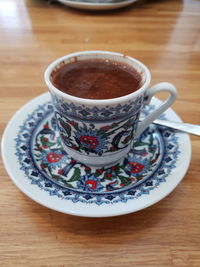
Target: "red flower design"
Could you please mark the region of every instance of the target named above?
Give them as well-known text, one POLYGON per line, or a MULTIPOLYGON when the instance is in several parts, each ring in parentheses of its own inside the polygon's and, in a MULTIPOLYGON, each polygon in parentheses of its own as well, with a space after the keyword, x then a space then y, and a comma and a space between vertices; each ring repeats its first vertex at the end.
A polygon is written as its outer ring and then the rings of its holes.
POLYGON ((43 127, 43 128, 48 129, 49 129, 49 126, 47 122, 43 127))
POLYGON ((97 181, 91 180, 87 180, 85 184, 87 185, 91 185, 90 188, 91 189, 96 189, 97 185, 97 181))
POLYGON ((129 162, 129 164, 130 164, 132 168, 131 169, 131 173, 138 173, 142 171, 144 167, 145 166, 141 164, 136 162, 129 162))
POLYGON ((40 151, 43 149, 38 145, 37 146, 37 150, 40 151))
POLYGON ((147 155, 149 153, 145 151, 141 156, 143 156, 143 157, 147 155))
POLYGON ((62 175, 62 169, 60 169, 56 172, 60 175, 62 175))
POLYGON ((109 178, 113 177, 112 176, 110 173, 106 173, 106 177, 109 178))
POLYGON ((49 140, 49 139, 45 137, 42 139, 46 142, 50 141, 49 140))
POLYGON ((98 174, 102 174, 103 172, 103 170, 101 169, 97 169, 96 171, 98 174))
POLYGON ((97 138, 93 136, 88 136, 84 135, 80 137, 80 140, 81 142, 86 144, 89 145, 90 149, 93 149, 97 147, 99 143, 97 138))
POLYGON ((45 165, 41 164, 40 166, 43 170, 45 167, 45 165))
POLYGON ((74 126, 77 124, 75 121, 71 121, 71 125, 74 126))
POLYGON ((109 126, 105 126, 101 128, 105 131, 107 131, 111 128, 109 126))
POLYGON ((117 170, 116 169, 116 166, 112 166, 111 169, 113 171, 117 170))
POLYGON ((48 162, 53 163, 57 162, 64 156, 61 154, 57 154, 53 152, 49 152, 51 153, 47 154, 46 159, 47 157, 48 162))
POLYGON ((92 169, 90 167, 86 166, 85 169, 85 171, 90 171, 92 169))

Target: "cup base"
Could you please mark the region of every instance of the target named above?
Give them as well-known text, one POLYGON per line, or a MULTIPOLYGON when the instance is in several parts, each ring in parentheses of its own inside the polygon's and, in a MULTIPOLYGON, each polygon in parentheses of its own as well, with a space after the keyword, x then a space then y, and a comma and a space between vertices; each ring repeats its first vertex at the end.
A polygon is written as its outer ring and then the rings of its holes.
POLYGON ((80 162, 86 165, 93 167, 110 167, 117 164, 119 162, 127 155, 130 150, 131 146, 131 143, 129 146, 122 151, 105 156, 90 156, 79 154, 78 152, 74 152, 74 151, 65 146, 64 146, 66 151, 71 157, 80 162))

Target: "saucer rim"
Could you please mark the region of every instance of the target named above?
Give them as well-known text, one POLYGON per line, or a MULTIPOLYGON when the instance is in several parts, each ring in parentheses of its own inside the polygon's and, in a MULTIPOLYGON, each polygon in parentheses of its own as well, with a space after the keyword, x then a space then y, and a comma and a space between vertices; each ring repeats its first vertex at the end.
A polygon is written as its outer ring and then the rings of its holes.
POLYGON ((109 10, 116 9, 120 8, 125 7, 134 3, 138 1, 139 0, 127 0, 111 3, 94 3, 86 2, 79 0, 80 1, 66 0, 56 0, 60 3, 70 7, 75 8, 86 10, 109 10))
MULTIPOLYGON (((177 133, 177 135, 182 136, 184 140, 183 144, 187 149, 187 153, 184 153, 184 164, 177 174, 178 178, 171 180, 168 186, 168 190, 159 196, 156 194, 150 194, 139 199, 141 203, 150 195, 151 201, 146 200, 146 204, 140 205, 138 207, 134 207, 134 203, 138 201, 137 199, 129 200, 125 203, 107 204, 111 208, 106 208, 106 212, 100 207, 92 204, 78 203, 74 203, 70 204, 71 210, 69 206, 66 211, 66 206, 52 207, 52 204, 55 200, 55 196, 42 196, 48 200, 45 202, 37 197, 33 191, 38 191, 33 189, 33 185, 29 191, 18 179, 17 174, 11 169, 12 162, 8 160, 9 155, 9 151, 13 149, 15 151, 15 147, 9 147, 8 145, 9 138, 10 134, 14 136, 17 134, 19 125, 25 120, 22 117, 26 118, 28 114, 29 114, 34 110, 36 105, 41 105, 46 102, 49 101, 50 97, 49 93, 45 93, 38 96, 28 102, 23 106, 16 112, 8 123, 4 131, 2 138, 1 147, 3 162, 8 173, 11 179, 14 183, 23 193, 36 202, 44 206, 62 213, 86 217, 109 217, 122 215, 138 211, 148 207, 158 202, 164 198, 172 192, 180 182, 183 178, 188 169, 190 163, 191 157, 191 144, 190 139, 188 135, 184 133, 177 133), (116 209, 112 210, 113 205, 118 206, 117 211, 116 209), (72 208, 76 204, 79 208, 75 210, 72 208), (6 149, 8 146, 10 149, 6 149), (18 123, 18 127, 16 126, 18 123)), ((176 121, 181 121, 180 117, 170 108, 167 112, 174 116, 176 121)), ((163 183, 158 187, 161 188, 167 184, 163 183)), ((42 195, 47 192, 40 190, 42 195)), ((157 102, 161 102, 158 99, 154 98, 157 102)), ((169 176, 175 176, 172 172, 169 176)), ((19 164, 15 161, 16 166, 19 164)), ((20 174, 25 176, 23 172, 20 174)), ((183 157, 183 151, 181 151, 182 155, 183 157)), ((63 201, 62 200, 56 201, 58 202, 63 201)), ((178 169, 177 165, 175 169, 178 169)))

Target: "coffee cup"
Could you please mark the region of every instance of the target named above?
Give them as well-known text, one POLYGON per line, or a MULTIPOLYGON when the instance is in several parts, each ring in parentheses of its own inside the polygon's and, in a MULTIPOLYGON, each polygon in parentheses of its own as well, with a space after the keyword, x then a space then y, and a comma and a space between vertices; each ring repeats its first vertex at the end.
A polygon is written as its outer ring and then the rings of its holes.
POLYGON ((127 155, 135 140, 147 127, 169 107, 172 105, 176 98, 177 94, 175 86, 167 82, 163 82, 150 87, 151 75, 147 67, 142 63, 134 58, 119 53, 104 51, 83 51, 66 55, 56 60, 47 67, 44 77, 51 95, 58 129, 63 146, 66 152, 73 158, 85 164, 93 166, 110 166, 115 164, 127 155), (123 65, 124 64, 137 71, 140 76, 140 86, 134 91, 123 96, 105 99, 88 99, 75 96, 62 91, 56 87, 53 81, 53 74, 57 71, 64 65, 85 60, 92 60, 98 59, 116 62, 123 65), (140 113, 143 106, 148 105, 155 94, 163 91, 168 92, 169 96, 161 105, 140 121, 140 113))

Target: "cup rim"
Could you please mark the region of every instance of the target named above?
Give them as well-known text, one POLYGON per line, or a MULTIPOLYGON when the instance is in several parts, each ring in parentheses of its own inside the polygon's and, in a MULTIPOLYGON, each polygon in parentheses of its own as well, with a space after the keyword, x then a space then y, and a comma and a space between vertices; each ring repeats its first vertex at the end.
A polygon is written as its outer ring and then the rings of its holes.
POLYGON ((121 53, 108 51, 98 50, 89 50, 87 51, 81 51, 68 54, 61 57, 52 62, 46 69, 44 74, 44 78, 45 82, 49 89, 49 90, 54 92, 61 97, 67 99, 72 102, 77 102, 84 105, 97 105, 116 104, 129 101, 134 97, 136 97, 142 94, 148 87, 150 83, 151 79, 151 75, 149 70, 143 63, 136 59, 132 57, 125 55, 121 53), (141 66, 145 73, 146 77, 146 79, 143 85, 138 89, 134 92, 120 97, 105 99, 90 99, 77 97, 63 92, 61 91, 53 85, 50 79, 50 76, 54 68, 61 62, 72 57, 76 57, 81 55, 85 55, 87 54, 101 54, 103 59, 103 55, 111 55, 126 58, 129 62, 131 61, 141 66))

